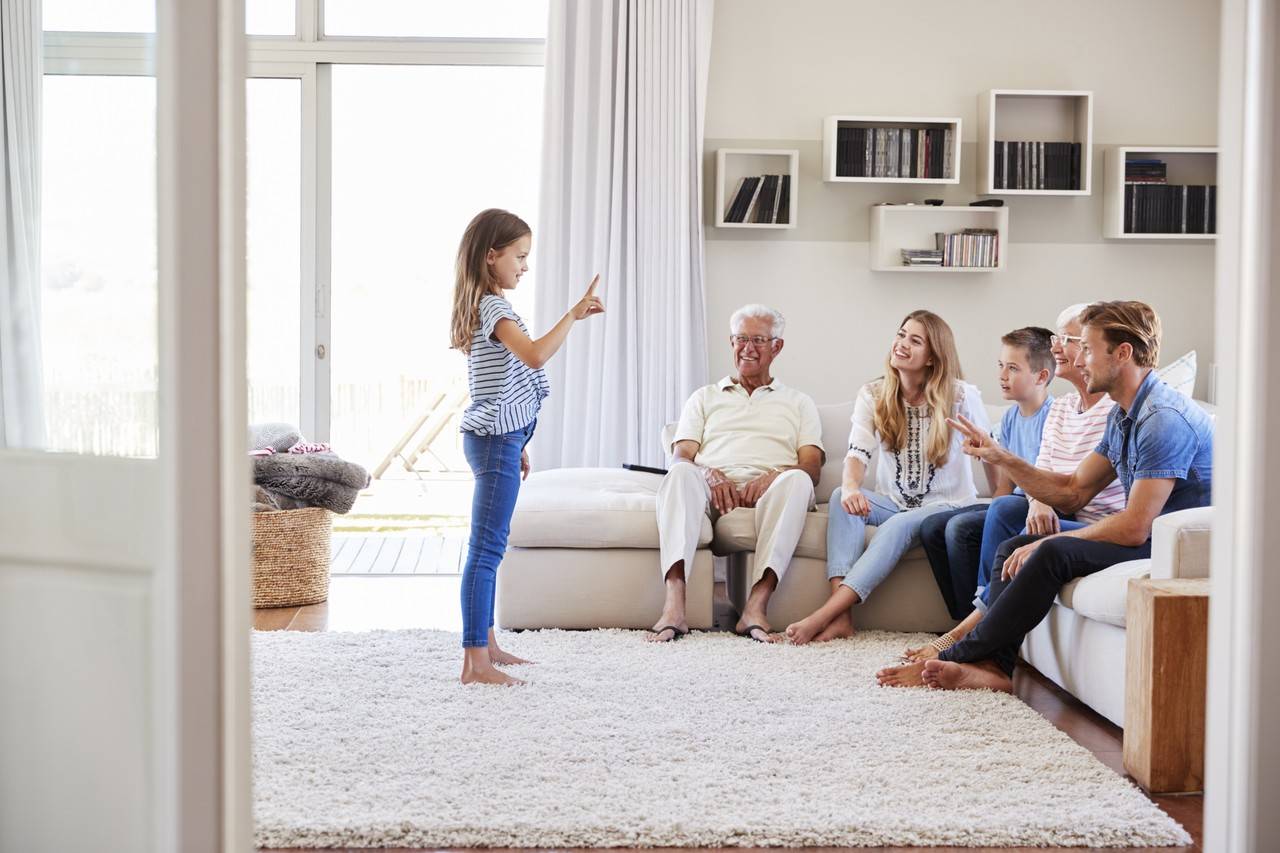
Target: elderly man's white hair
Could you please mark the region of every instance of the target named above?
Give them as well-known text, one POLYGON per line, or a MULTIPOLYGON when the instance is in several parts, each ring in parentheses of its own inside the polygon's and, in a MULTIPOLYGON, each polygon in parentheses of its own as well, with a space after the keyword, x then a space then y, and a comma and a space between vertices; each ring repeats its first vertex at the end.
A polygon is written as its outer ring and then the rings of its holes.
POLYGON ((743 321, 748 318, 768 320, 771 324, 771 336, 782 339, 786 323, 784 316, 779 312, 762 304, 753 303, 742 306, 734 312, 730 319, 730 333, 735 335, 739 330, 743 321))
POLYGON ((1089 303, 1078 303, 1065 308, 1058 316, 1055 328, 1060 329, 1065 327, 1068 323, 1077 318, 1088 307, 1089 303))

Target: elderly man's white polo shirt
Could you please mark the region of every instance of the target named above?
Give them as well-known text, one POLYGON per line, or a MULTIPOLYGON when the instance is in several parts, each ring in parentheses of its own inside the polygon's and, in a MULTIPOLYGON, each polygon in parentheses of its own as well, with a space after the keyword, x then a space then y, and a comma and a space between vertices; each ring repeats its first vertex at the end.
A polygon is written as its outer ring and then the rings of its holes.
POLYGON ((698 464, 719 469, 736 484, 741 485, 772 469, 798 464, 798 448, 811 445, 823 450, 820 419, 816 405, 810 397, 775 380, 750 394, 730 376, 716 383, 697 389, 685 404, 673 441, 697 441, 700 447, 695 459, 698 464))

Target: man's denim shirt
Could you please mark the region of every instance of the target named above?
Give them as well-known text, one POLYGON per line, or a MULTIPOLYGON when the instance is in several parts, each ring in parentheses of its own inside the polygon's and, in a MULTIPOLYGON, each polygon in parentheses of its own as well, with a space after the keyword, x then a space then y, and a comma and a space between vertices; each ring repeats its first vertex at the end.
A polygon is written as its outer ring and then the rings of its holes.
POLYGON ((1175 484, 1160 514, 1210 505, 1212 469, 1213 425, 1211 416, 1194 402, 1158 378, 1152 369, 1141 383, 1130 412, 1125 413, 1118 404, 1111 411, 1103 437, 1095 451, 1109 460, 1121 481, 1127 498, 1136 479, 1175 479, 1175 484))

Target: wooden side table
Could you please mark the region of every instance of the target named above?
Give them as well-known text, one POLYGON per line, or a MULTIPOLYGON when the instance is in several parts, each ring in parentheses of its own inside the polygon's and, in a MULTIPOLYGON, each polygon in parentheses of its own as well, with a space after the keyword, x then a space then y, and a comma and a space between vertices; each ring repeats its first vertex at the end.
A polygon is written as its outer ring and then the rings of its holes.
POLYGON ((1134 579, 1129 582, 1126 608, 1126 681, 1123 756, 1125 770, 1150 793, 1189 793, 1203 790, 1209 579, 1180 579, 1160 580, 1134 579))

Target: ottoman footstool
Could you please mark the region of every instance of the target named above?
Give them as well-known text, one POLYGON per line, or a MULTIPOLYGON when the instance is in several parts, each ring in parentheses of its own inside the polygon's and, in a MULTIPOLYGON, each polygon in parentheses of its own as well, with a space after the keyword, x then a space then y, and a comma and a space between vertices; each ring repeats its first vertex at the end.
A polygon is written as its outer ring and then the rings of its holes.
MULTIPOLYGON (((656 497, 662 476, 614 468, 566 468, 533 473, 524 484, 513 516, 507 553, 497 574, 496 622, 505 629, 566 628, 650 628, 660 616, 664 599, 656 515, 656 497)), ((714 585, 710 519, 704 519, 693 567, 687 567, 686 612, 690 629, 712 628, 714 585)))

